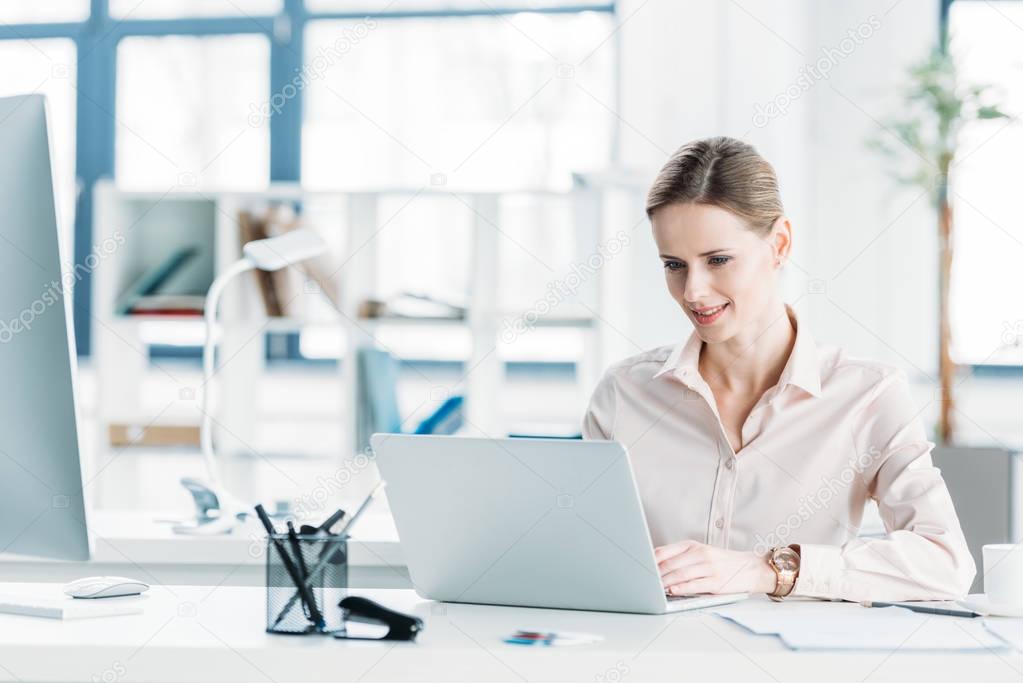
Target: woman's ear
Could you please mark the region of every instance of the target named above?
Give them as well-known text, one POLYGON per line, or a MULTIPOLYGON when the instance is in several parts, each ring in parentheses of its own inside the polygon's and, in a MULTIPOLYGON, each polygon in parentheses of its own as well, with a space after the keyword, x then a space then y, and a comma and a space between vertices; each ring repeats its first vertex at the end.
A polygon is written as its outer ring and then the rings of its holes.
POLYGON ((776 219, 772 225, 768 238, 773 254, 775 266, 779 267, 784 264, 789 257, 792 242, 791 227, 791 223, 787 217, 783 215, 776 219))

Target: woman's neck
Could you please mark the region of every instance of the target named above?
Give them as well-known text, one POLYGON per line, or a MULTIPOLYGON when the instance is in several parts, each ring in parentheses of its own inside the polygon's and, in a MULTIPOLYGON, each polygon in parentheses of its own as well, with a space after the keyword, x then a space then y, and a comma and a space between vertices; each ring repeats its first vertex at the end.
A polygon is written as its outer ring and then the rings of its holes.
POLYGON ((777 383, 792 351, 796 336, 796 331, 783 302, 777 300, 755 324, 724 342, 702 345, 699 363, 699 371, 709 385, 719 387, 731 392, 762 393, 777 383))

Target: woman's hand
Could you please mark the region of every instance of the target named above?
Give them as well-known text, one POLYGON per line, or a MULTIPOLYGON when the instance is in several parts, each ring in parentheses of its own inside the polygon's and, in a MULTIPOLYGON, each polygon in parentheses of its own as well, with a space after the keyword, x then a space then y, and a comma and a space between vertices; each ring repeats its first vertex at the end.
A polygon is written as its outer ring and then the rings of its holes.
POLYGON ((655 555, 663 584, 669 595, 687 595, 705 593, 769 593, 775 590, 777 578, 766 557, 756 555, 752 552, 729 550, 693 541, 683 541, 678 543, 655 547, 655 555))

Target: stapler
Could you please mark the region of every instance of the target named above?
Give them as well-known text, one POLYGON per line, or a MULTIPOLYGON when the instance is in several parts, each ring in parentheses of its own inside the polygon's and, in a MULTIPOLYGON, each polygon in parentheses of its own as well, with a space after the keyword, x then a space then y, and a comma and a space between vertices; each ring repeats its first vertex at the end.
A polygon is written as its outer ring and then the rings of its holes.
POLYGON ((420 618, 400 613, 386 608, 372 600, 357 596, 349 596, 339 602, 344 622, 352 621, 387 626, 388 630, 384 637, 370 638, 348 636, 347 633, 336 633, 334 638, 360 640, 379 640, 414 641, 425 625, 420 618))

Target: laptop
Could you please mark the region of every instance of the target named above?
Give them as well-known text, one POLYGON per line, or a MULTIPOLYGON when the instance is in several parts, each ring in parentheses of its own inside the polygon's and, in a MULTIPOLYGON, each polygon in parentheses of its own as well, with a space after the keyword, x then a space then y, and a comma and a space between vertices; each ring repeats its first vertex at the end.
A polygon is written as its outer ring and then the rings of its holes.
POLYGON ((644 513, 626 449, 618 442, 528 438, 494 439, 431 435, 373 434, 370 441, 381 476, 387 483, 387 495, 414 588, 422 598, 450 602, 654 614, 660 614, 725 604, 747 598, 747 594, 667 596, 662 586, 644 513))

